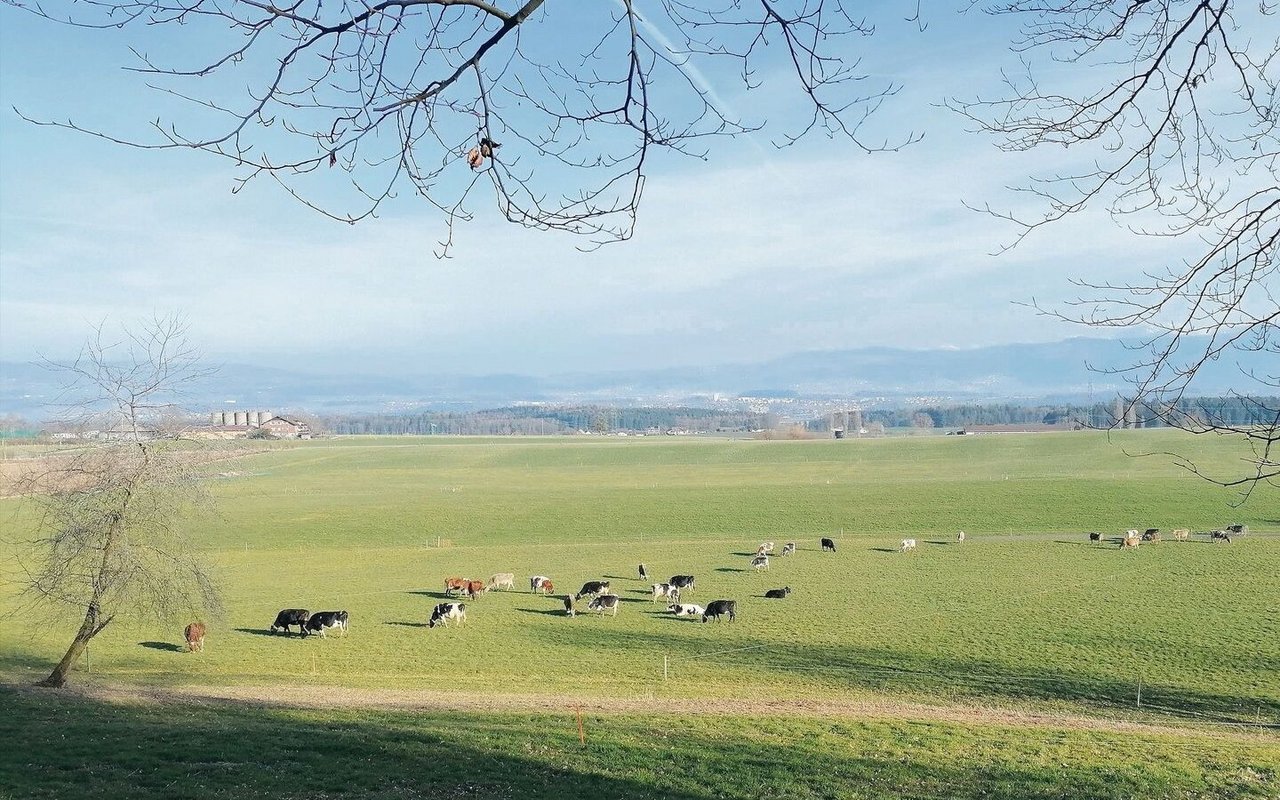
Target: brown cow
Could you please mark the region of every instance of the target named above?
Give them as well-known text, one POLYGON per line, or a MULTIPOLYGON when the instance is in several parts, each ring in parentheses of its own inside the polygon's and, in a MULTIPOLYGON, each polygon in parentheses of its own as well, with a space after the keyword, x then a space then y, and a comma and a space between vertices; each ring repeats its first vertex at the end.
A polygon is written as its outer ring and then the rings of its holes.
MULTIPOLYGON (((1121 541, 1120 549, 1138 549, 1141 540, 1139 536, 1127 536, 1121 541)), ((1136 533, 1131 531, 1130 533, 1136 533)))
POLYGON ((554 590, 554 585, 552 580, 548 579, 544 580, 540 586, 541 591, 545 594, 551 594, 554 590))
POLYGON ((461 593, 467 591, 468 580, 461 577, 449 577, 444 580, 445 590, 445 594, 449 595, 456 591, 461 593))
POLYGON ((486 591, 486 587, 484 582, 479 580, 467 580, 465 590, 470 599, 474 600, 478 599, 480 595, 486 591))
POLYGON ((203 644, 206 633, 206 626, 201 622, 192 622, 185 627, 184 632, 184 638, 189 652, 203 651, 203 644))

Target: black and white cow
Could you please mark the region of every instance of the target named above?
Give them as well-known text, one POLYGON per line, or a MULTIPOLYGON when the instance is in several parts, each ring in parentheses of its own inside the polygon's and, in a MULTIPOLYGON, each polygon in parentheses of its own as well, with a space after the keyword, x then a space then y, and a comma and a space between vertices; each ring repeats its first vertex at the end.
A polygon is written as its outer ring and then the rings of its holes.
POLYGON ((783 599, 792 592, 791 588, 789 586, 781 589, 772 589, 765 592, 764 597, 771 599, 783 599))
POLYGON ((610 581, 589 581, 584 584, 579 592, 575 595, 575 599, 580 599, 584 596, 589 595, 599 595, 608 592, 610 588, 610 581))
POLYGON ((780 556, 785 556, 789 555, 794 554, 796 547, 796 542, 787 542, 783 547, 780 553, 780 556))
POLYGON ((564 607, 567 616, 574 617, 576 613, 574 606, 574 599, 572 595, 565 595, 563 599, 564 607))
POLYGON ((676 587, 668 583, 657 583, 651 585, 652 602, 656 602, 659 598, 675 601, 679 601, 680 590, 676 587))
POLYGON ((700 617, 705 613, 705 609, 695 604, 688 604, 674 603, 667 606, 667 611, 677 616, 700 617))
POLYGON ((448 602, 438 604, 434 607, 427 626, 433 628, 439 625, 447 627, 450 621, 456 621, 460 627, 466 620, 466 604, 461 602, 448 602))
POLYGON ((1212 541, 1224 541, 1229 544, 1231 543, 1231 538, 1228 532, 1223 530, 1213 530, 1210 535, 1212 541))
POLYGON ((768 555, 759 555, 752 558, 751 563, 752 568, 758 571, 763 569, 765 570, 769 569, 770 562, 768 555))
POLYGON ((669 579, 668 583, 672 586, 684 592, 692 592, 695 588, 695 576, 691 575, 674 575, 669 579))
POLYGON ((588 605, 588 610, 593 611, 601 615, 606 611, 611 611, 613 616, 616 616, 620 598, 616 595, 608 594, 601 594, 591 600, 588 605))
POLYGON ((714 600, 706 608, 702 616, 702 620, 705 624, 710 618, 715 618, 718 624, 721 616, 728 616, 730 622, 733 622, 736 617, 736 600, 714 600))
POLYGON ((827 551, 834 552, 836 551, 836 547, 832 538, 821 538, 821 547, 824 552, 827 551))
POLYGON ((319 633, 322 638, 327 638, 325 633, 326 629, 338 629, 344 637, 347 633, 349 613, 343 609, 342 611, 328 611, 316 612, 310 616, 304 628, 309 632, 319 633))
POLYGON ((1088 535, 1091 543, 1098 543, 1102 542, 1103 538, 1103 534, 1099 532, 1090 532, 1088 535))
POLYGON ((646 567, 642 562, 638 566, 639 579, 644 580, 648 580, 649 576, 646 567))
POLYGON ((287 634, 291 625, 298 625, 300 633, 305 637, 308 633, 305 627, 311 613, 305 609, 282 609, 270 627, 271 632, 276 632, 277 628, 281 629, 287 634))

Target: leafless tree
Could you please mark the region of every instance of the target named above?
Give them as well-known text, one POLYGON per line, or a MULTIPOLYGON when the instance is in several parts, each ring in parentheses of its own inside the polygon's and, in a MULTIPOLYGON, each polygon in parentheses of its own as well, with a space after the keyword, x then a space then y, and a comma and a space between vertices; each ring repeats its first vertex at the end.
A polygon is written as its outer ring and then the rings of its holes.
POLYGON ((629 0, 544 6, 543 0, 289 0, 283 4, 251 0, 78 0, 56 10, 35 0, 4 1, 68 24, 102 28, 154 26, 183 44, 183 64, 155 59, 138 50, 136 70, 169 99, 183 100, 179 121, 157 120, 149 140, 90 128, 78 121, 50 122, 139 147, 197 149, 226 158, 242 169, 242 184, 267 175, 307 205, 349 223, 368 217, 405 185, 438 209, 446 222, 443 253, 448 251, 455 222, 471 219, 470 206, 484 186, 506 219, 523 226, 581 234, 593 244, 630 238, 650 159, 658 151, 704 156, 714 139, 759 130, 763 122, 739 119, 720 101, 701 70, 732 68, 747 87, 786 74, 807 106, 774 140, 787 145, 814 131, 844 138, 867 152, 908 143, 866 142, 860 124, 897 87, 867 79, 842 43, 873 32, 873 27, 836 0, 763 0, 710 4, 666 0, 641 5, 629 0))
POLYGON ((174 401, 184 387, 208 375, 186 340, 184 325, 171 318, 156 320, 114 342, 101 326, 73 362, 48 364, 68 377, 63 413, 82 432, 82 444, 47 459, 44 467, 24 479, 23 495, 35 508, 32 526, 15 534, 21 539, 17 564, 29 609, 73 614, 82 621, 68 649, 42 686, 61 687, 91 640, 119 616, 149 616, 167 620, 197 608, 216 613, 219 601, 211 580, 191 548, 187 524, 193 513, 207 510, 208 498, 201 485, 196 447, 181 437, 174 401))
POLYGON ((1241 437, 1253 448, 1246 470, 1210 479, 1249 490, 1280 477, 1280 407, 1263 398, 1280 394, 1280 358, 1265 372, 1243 365, 1240 401, 1253 406, 1253 422, 1240 425, 1192 403, 1197 373, 1211 361, 1280 353, 1280 309, 1275 292, 1280 213, 1280 8, 1268 0, 1005 0, 987 11, 1022 18, 1022 38, 1015 46, 1027 67, 1025 76, 1008 77, 1005 96, 953 103, 1010 151, 1069 149, 1087 166, 1068 173, 1036 176, 1019 190, 1035 196, 1039 210, 1031 217, 991 210, 1020 226, 1020 238, 1088 209, 1102 208, 1137 234, 1178 238, 1193 256, 1149 271, 1138 281, 1077 281, 1082 295, 1064 306, 1036 307, 1045 313, 1089 326, 1124 329, 1140 336, 1132 365, 1117 371, 1131 384, 1121 420, 1140 414, 1195 433, 1241 437), (1088 68, 1046 73, 1036 56, 1088 68))

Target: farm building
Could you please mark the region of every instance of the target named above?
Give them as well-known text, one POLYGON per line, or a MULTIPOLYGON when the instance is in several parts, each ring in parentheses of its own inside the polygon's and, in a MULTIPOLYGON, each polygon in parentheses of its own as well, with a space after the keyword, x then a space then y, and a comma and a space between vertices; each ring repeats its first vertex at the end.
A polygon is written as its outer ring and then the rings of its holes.
POLYGON ((258 428, 280 438, 290 438, 311 439, 310 427, 305 423, 291 420, 278 416, 274 416, 269 419, 259 422, 258 428))

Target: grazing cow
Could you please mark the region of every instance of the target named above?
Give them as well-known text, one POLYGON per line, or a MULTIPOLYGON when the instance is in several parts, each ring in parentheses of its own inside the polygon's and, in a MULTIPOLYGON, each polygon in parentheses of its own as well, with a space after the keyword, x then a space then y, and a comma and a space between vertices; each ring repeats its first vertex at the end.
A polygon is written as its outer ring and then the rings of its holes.
POLYGON ((702 616, 702 620, 705 624, 710 618, 715 618, 718 624, 721 616, 728 616, 730 622, 734 621, 736 617, 736 600, 714 600, 706 608, 702 616))
POLYGON ((450 621, 456 621, 460 627, 466 620, 466 604, 461 602, 448 602, 435 605, 428 623, 428 627, 433 628, 438 625, 446 627, 450 621))
POLYGON ((616 616, 619 603, 619 596, 610 594, 600 594, 591 600, 588 605, 588 610, 596 612, 601 615, 607 610, 611 610, 613 616, 616 616))
POLYGON ((575 599, 580 599, 586 595, 600 595, 608 592, 610 588, 610 581, 589 581, 584 584, 579 592, 575 595, 575 599))
POLYGON ((640 563, 638 566, 639 579, 644 580, 649 580, 649 576, 646 568, 644 564, 640 563))
POLYGON ((790 555, 794 553, 796 549, 796 542, 787 542, 783 547, 780 553, 780 556, 785 556, 790 555))
POLYGON ((444 580, 445 592, 446 595, 450 595, 456 592, 461 593, 465 593, 467 589, 468 580, 461 577, 449 577, 444 580))
POLYGON ((305 625, 310 615, 309 611, 305 609, 284 609, 279 612, 274 622, 270 627, 271 632, 275 632, 278 627, 288 634, 290 625, 297 625, 301 634, 307 636, 305 625))
POLYGON ((916 549, 917 545, 916 539, 912 538, 908 539, 902 539, 900 547, 900 552, 907 552, 916 549))
POLYGON ((764 569, 769 569, 769 557, 766 555, 760 555, 753 558, 750 565, 757 571, 764 569))
POLYGON ((966 536, 964 531, 959 531, 957 537, 957 543, 964 543, 966 536))
POLYGON ((544 583, 551 579, 546 576, 540 575, 536 575, 529 578, 531 592, 535 593, 540 590, 544 583))
POLYGON ((830 538, 821 538, 821 547, 824 552, 826 551, 835 552, 836 548, 834 541, 830 538))
POLYGON ((652 598, 652 602, 656 602, 659 598, 668 599, 678 602, 680 593, 678 588, 668 583, 657 583, 651 585, 652 598))
POLYGON ((193 622, 184 627, 184 639, 189 652, 203 651, 203 644, 206 633, 206 626, 201 622, 193 622))
POLYGON ((554 590, 554 583, 549 579, 544 580, 540 588, 544 594, 551 594, 554 590))
POLYGON ((488 589, 491 590, 501 589, 514 590, 514 573, 499 573, 491 576, 488 581, 488 589))
POLYGON ((1148 530, 1142 534, 1141 539, 1142 541, 1154 543, 1159 543, 1161 540, 1158 530, 1148 530))
POLYGON ((764 597, 771 599, 783 599, 792 592, 791 588, 789 586, 781 589, 772 589, 765 592, 764 597))
POLYGON ((1090 532, 1088 536, 1091 543, 1100 543, 1103 539, 1103 534, 1099 532, 1090 532))
POLYGON ((575 617, 574 599, 572 595, 565 595, 563 599, 564 609, 568 617, 575 617))
POLYGON ((1190 529, 1173 529, 1172 534, 1175 541, 1185 541, 1189 539, 1190 533, 1190 529))
POLYGON ((1157 535, 1159 533, 1159 529, 1155 528, 1149 528, 1144 531, 1142 535, 1144 541, 1150 541, 1149 537, 1157 535))
POLYGON ((316 612, 310 616, 306 624, 306 631, 318 633, 323 638, 327 638, 325 630, 336 628, 345 636, 347 632, 349 615, 346 610, 340 611, 328 611, 316 612))
POLYGON ((704 608, 695 604, 686 604, 674 603, 667 606, 667 611, 677 616, 701 617, 705 612, 704 608))
POLYGON ((1212 541, 1223 541, 1229 544, 1232 542, 1230 536, 1227 531, 1219 530, 1213 530, 1210 535, 1212 541))
POLYGON ((691 575, 674 575, 669 579, 668 583, 674 587, 684 592, 692 593, 695 588, 695 576, 691 575))
POLYGON ((477 580, 468 580, 465 589, 466 593, 471 600, 477 600, 481 594, 487 591, 486 587, 483 581, 477 580))
POLYGON ((1128 532, 1136 535, 1126 535, 1120 545, 1120 549, 1138 549, 1141 540, 1136 531, 1128 532))
POLYGON ((1226 527, 1225 531, 1230 534, 1241 536, 1247 535, 1248 531, 1247 525, 1241 524, 1234 524, 1226 527))
POLYGON ((773 542, 764 542, 757 547, 756 555, 759 556, 766 555, 772 552, 775 546, 773 542))

